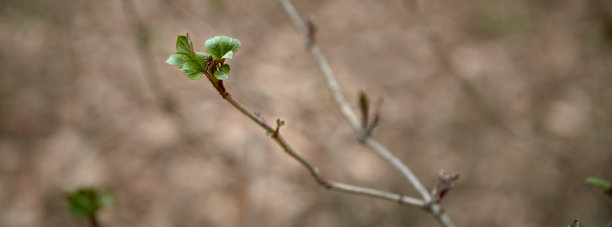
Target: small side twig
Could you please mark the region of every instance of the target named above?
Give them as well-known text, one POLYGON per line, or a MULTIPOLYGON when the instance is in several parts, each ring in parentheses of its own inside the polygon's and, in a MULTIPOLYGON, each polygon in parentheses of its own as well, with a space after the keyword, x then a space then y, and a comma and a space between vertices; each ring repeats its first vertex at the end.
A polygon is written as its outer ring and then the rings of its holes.
POLYGON ((374 116, 373 118, 365 130, 365 132, 367 136, 371 136, 374 129, 378 124, 380 119, 380 109, 382 105, 383 99, 381 98, 382 99, 378 99, 375 105, 374 112, 374 116))
POLYGON ((276 128, 272 134, 272 137, 278 137, 279 135, 279 133, 280 127, 284 125, 285 123, 285 122, 279 119, 278 118, 276 122, 277 124, 276 128))
POLYGON ((359 105, 361 113, 362 118, 361 125, 364 130, 368 127, 369 123, 369 100, 365 92, 361 91, 359 93, 359 105))
POLYGON ((378 99, 375 105, 374 111, 373 112, 373 116, 371 120, 370 119, 371 114, 370 113, 369 100, 364 91, 360 91, 359 96, 359 105, 362 118, 361 125, 364 131, 363 135, 359 139, 360 141, 367 137, 371 136, 374 128, 378 125, 380 118, 379 112, 382 105, 382 99, 378 99))

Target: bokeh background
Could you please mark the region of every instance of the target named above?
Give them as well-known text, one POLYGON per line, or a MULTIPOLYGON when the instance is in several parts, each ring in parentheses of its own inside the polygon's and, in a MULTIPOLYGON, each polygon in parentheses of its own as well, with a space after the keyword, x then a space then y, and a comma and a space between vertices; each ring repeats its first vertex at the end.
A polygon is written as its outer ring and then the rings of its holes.
MULTIPOLYGON (((242 47, 231 62, 232 72, 226 86, 235 97, 272 122, 279 117, 287 122, 282 132, 290 143, 331 179, 411 195, 418 195, 400 174, 359 143, 341 115, 301 37, 276 1, 170 0, 51 1, 5 0, 0 1, 0 226, 13 227, 48 226, 86 226, 71 218, 64 202, 65 192, 83 186, 101 187, 114 193, 115 205, 99 214, 101 223, 106 226, 436 226, 434 219, 426 212, 393 203, 331 192, 320 188, 300 165, 282 152, 260 128, 223 101, 206 80, 191 81, 163 60, 174 51, 176 36, 189 32, 197 50, 204 51, 204 40, 216 35, 227 35, 241 39, 242 47)), ((407 163, 428 187, 434 186, 440 168, 462 176, 442 204, 458 226, 562 226, 579 217, 588 226, 609 226, 612 222, 612 200, 594 186, 583 184, 588 175, 612 180, 612 6, 608 0, 541 0, 451 1, 297 0, 293 2, 302 16, 313 14, 318 28, 316 39, 328 59, 349 102, 357 109, 357 93, 363 89, 372 100, 384 99, 374 136, 407 163)))

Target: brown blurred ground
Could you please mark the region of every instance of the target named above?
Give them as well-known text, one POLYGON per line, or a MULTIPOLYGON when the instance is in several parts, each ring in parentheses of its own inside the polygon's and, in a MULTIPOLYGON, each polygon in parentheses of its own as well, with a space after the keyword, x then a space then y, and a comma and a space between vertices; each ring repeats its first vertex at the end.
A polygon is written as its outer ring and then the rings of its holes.
MULTIPOLYGON (((318 187, 306 172, 268 139, 263 131, 224 102, 205 80, 191 81, 163 60, 174 51, 175 36, 189 31, 197 50, 203 50, 204 40, 221 33, 241 39, 242 47, 231 62, 232 72, 226 86, 238 99, 271 121, 279 117, 287 122, 282 133, 301 153, 318 165, 325 176, 350 183, 417 195, 399 174, 358 143, 337 109, 301 39, 276 1, 168 0, 58 1, 7 0, 0 3, 0 226, 78 226, 64 207, 63 192, 81 186, 99 186, 111 190, 117 199, 115 206, 100 215, 105 226, 436 226, 432 217, 420 210, 391 203, 329 192, 318 187), (158 106, 160 91, 176 101, 175 112, 170 114, 158 106), (151 78, 159 78, 159 89, 151 78)), ((358 90, 365 90, 372 98, 383 97, 382 120, 374 135, 410 166, 428 187, 434 184, 439 169, 460 173, 462 178, 442 203, 458 226, 560 226, 580 217, 587 226, 603 226, 612 223, 612 201, 595 188, 582 182, 587 175, 612 179, 612 55, 612 5, 603 1, 423 1, 420 8, 452 65, 447 68, 437 55, 410 3, 399 1, 316 1, 294 1, 299 12, 315 14, 318 27, 317 37, 349 100, 355 104, 358 90)))

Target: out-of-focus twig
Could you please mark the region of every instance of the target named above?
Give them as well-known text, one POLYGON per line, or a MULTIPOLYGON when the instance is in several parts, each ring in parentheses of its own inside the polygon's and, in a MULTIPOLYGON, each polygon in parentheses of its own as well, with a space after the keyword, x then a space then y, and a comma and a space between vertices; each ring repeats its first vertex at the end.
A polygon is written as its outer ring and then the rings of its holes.
MULTIPOLYGON (((177 104, 176 100, 162 87, 159 74, 155 69, 155 59, 152 59, 153 54, 150 45, 150 36, 148 28, 144 22, 139 18, 136 11, 132 0, 121 0, 122 9, 128 20, 130 28, 135 32, 134 37, 135 44, 138 48, 138 53, 142 63, 143 69, 145 73, 145 78, 151 90, 154 100, 161 109, 168 114, 177 126, 179 133, 182 138, 194 151, 198 148, 203 146, 201 140, 196 137, 188 123, 179 113, 176 106, 177 104)), ((201 151, 197 153, 201 155, 201 151)))
POLYGON ((485 99, 480 95, 475 87, 461 75, 452 62, 449 57, 448 48, 446 48, 440 39, 434 32, 429 25, 429 22, 420 9, 420 5, 417 0, 408 0, 407 3, 415 19, 415 23, 420 26, 421 29, 424 34, 426 40, 444 70, 458 82, 463 90, 471 99, 474 105, 477 105, 484 113, 487 120, 492 123, 500 126, 505 129, 507 128, 500 117, 495 111, 495 108, 489 105, 485 99))
POLYGON ((352 110, 341 91, 337 81, 325 57, 318 46, 311 37, 308 28, 294 7, 289 0, 278 0, 282 7, 305 40, 308 47, 319 67, 331 92, 343 115, 363 143, 389 163, 401 172, 404 177, 408 180, 421 196, 425 202, 429 211, 431 211, 438 222, 444 226, 454 226, 449 216, 444 211, 440 205, 433 200, 431 195, 412 171, 401 161, 376 140, 369 136, 361 126, 359 119, 352 110))
MULTIPOLYGON (((504 133, 513 139, 511 145, 515 146, 522 150, 531 147, 548 154, 545 155, 538 153, 523 152, 526 154, 537 157, 541 160, 548 162, 552 162, 559 170, 571 175, 578 179, 583 177, 571 170, 573 169, 566 166, 572 163, 563 162, 558 159, 549 158, 556 155, 558 148, 554 148, 537 137, 525 132, 521 132, 511 128, 497 111, 495 106, 490 104, 486 99, 470 81, 466 79, 466 75, 462 75, 460 71, 455 67, 450 58, 449 48, 443 43, 439 36, 435 33, 430 24, 428 19, 423 12, 422 6, 419 0, 406 0, 406 2, 415 22, 419 27, 432 51, 443 69, 454 79, 458 82, 471 103, 476 109, 481 111, 488 123, 498 128, 504 133)), ((581 148, 572 147, 568 147, 564 150, 578 150, 581 148)))

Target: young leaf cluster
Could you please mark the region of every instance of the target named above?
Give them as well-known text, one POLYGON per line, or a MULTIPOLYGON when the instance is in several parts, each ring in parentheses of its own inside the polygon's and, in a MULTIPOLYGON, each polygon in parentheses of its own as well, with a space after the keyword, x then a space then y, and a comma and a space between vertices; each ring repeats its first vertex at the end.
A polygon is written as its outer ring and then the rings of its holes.
POLYGON ((92 219, 100 209, 110 206, 113 202, 113 197, 109 193, 105 193, 95 189, 89 188, 80 188, 76 190, 71 192, 67 196, 67 200, 68 208, 73 217, 77 219, 92 219))
POLYGON ((183 73, 187 77, 194 80, 198 79, 205 75, 213 82, 216 84, 221 80, 229 79, 230 66, 225 63, 225 59, 231 59, 233 54, 237 52, 241 45, 239 40, 225 36, 217 36, 207 40, 205 43, 205 48, 208 53, 198 52, 194 51, 193 45, 188 34, 184 35, 179 35, 177 39, 176 46, 177 52, 169 56, 166 62, 171 65, 177 66, 183 73))

